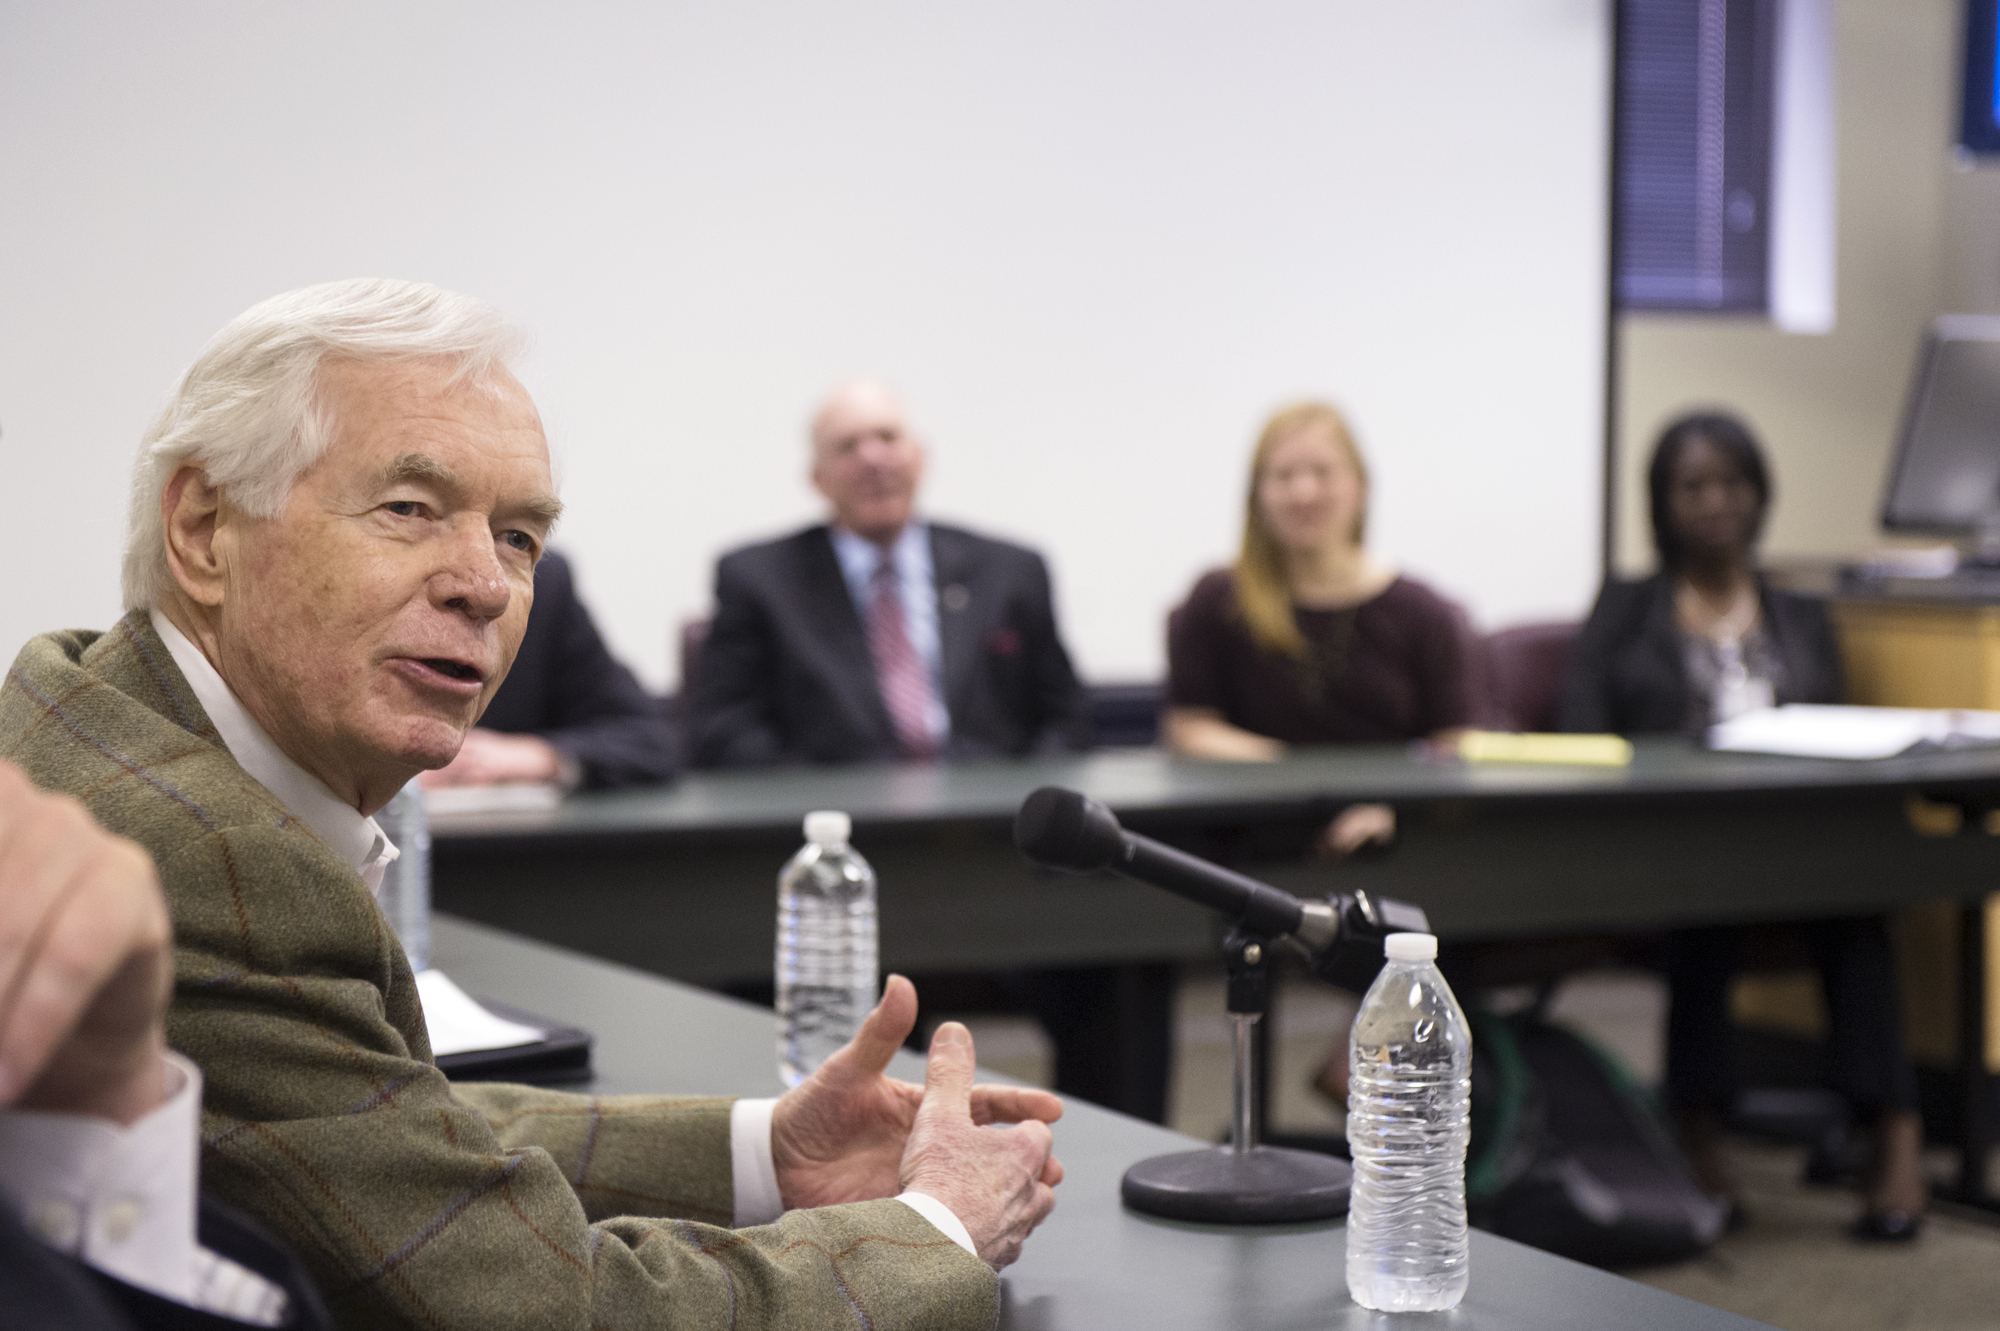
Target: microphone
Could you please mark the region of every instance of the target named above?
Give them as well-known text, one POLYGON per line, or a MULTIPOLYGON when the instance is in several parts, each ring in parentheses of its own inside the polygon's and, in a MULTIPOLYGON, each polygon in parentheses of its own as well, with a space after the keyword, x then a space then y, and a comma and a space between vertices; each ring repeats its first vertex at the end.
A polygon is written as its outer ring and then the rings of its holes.
POLYGON ((1234 923, 1222 945, 1228 970, 1228 1009, 1234 1019, 1231 1144, 1155 1157, 1133 1164, 1121 1179, 1121 1198, 1135 1210, 1179 1219, 1226 1223, 1267 1223, 1320 1219, 1347 1210, 1350 1168, 1326 1155, 1257 1144, 1261 1119, 1256 1103, 1260 1061, 1252 1028, 1269 1010, 1272 960, 1269 944, 1288 937, 1305 947, 1314 971, 1331 982, 1365 993, 1384 964, 1382 940, 1390 931, 1429 932, 1423 911, 1406 903, 1371 900, 1362 892, 1310 902, 1122 828, 1110 809, 1072 790, 1045 786, 1028 795, 1015 818, 1015 843, 1028 860, 1045 867, 1080 873, 1111 872, 1168 890, 1213 910, 1234 923))
POLYGON ((1030 861, 1045 867, 1084 874, 1105 870, 1162 888, 1214 910, 1247 932, 1269 938, 1292 936, 1314 956, 1314 968, 1323 978, 1363 991, 1383 964, 1379 941, 1390 932, 1430 932, 1427 916, 1418 905, 1390 899, 1372 899, 1364 892, 1339 894, 1325 901, 1304 901, 1284 891, 1124 829, 1106 806, 1069 789, 1045 786, 1027 796, 1015 820, 1015 844, 1030 861))
POLYGON ((1382 940, 1389 932, 1429 932, 1424 912, 1407 902, 1373 901, 1363 892, 1306 902, 1290 894, 1124 829, 1109 809, 1075 791, 1045 786, 1028 795, 1015 818, 1015 844, 1032 863, 1082 874, 1106 870, 1171 891, 1227 917, 1235 926, 1222 944, 1228 967, 1228 1009, 1235 1020, 1231 1145, 1149 1158, 1129 1167, 1121 1182, 1121 1197, 1133 1209, 1173 1218, 1220 1223, 1270 1223, 1324 1218, 1347 1210, 1350 1168, 1326 1155, 1257 1144, 1260 1116, 1256 1107, 1259 1057, 1251 1030, 1269 1008, 1271 959, 1266 944, 1288 936, 1305 946, 1315 973, 1334 983, 1365 993, 1384 964, 1382 940))

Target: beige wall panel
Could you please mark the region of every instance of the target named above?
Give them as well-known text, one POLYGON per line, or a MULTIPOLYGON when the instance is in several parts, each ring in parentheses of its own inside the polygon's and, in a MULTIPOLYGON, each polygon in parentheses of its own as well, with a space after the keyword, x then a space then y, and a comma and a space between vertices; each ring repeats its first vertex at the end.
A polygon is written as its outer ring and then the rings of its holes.
MULTIPOLYGON (((1886 706, 2000 708, 2000 607, 1844 602, 1832 606, 1847 669, 1849 701, 1886 706)), ((1896 944, 1905 1010, 1905 1025, 1912 1055, 1922 1062, 1945 1066, 1954 1059, 1957 1042, 1958 906, 1947 902, 1906 910, 1898 915, 1896 944)), ((1985 912, 1988 963, 1986 1060, 1989 1069, 2000 1069, 2000 895, 1987 900, 1985 912)), ((1927 804, 1913 796, 1911 818, 1920 828, 1932 817, 1937 835, 1991 835, 1996 826, 1966 827, 1956 806, 1927 804)), ((1996 866, 2000 866, 2000 843, 1995 846, 1996 866)))

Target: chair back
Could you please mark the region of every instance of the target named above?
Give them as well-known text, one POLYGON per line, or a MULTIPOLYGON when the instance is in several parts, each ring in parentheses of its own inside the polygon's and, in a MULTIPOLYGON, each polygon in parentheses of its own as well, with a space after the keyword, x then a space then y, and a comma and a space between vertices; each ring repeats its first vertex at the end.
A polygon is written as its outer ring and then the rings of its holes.
POLYGON ((709 617, 697 617, 682 621, 677 634, 677 644, 680 673, 676 702, 682 702, 689 696, 705 643, 710 631, 711 621, 709 617))
POLYGON ((1087 704, 1095 744, 1101 747, 1149 747, 1158 743, 1164 687, 1159 684, 1113 684, 1086 687, 1087 704))
POLYGON ((1497 728, 1526 732, 1544 732, 1556 729, 1569 659, 1582 626, 1573 622, 1548 622, 1522 625, 1496 631, 1483 640, 1491 717, 1489 723, 1497 728))

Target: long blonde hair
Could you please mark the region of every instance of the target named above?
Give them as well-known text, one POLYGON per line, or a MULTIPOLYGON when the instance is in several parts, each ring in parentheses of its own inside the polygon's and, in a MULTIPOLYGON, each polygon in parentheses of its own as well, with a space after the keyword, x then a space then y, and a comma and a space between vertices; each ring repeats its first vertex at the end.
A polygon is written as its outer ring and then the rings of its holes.
POLYGON ((1308 647, 1297 625, 1287 578, 1283 549, 1269 527, 1259 503, 1260 483, 1272 452, 1280 442, 1306 429, 1323 428, 1346 456, 1361 483, 1362 501, 1350 538, 1358 545, 1363 540, 1366 525, 1368 477, 1367 467, 1344 417, 1334 406, 1320 401, 1305 401, 1286 406, 1269 417, 1255 445, 1251 463, 1242 544, 1234 569, 1234 596, 1254 641, 1265 650, 1303 659, 1308 647))

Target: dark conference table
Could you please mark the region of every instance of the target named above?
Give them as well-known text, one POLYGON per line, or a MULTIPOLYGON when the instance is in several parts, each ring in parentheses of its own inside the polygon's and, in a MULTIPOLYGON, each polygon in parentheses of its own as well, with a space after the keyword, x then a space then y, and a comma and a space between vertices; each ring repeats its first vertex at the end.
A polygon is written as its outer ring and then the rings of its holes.
MULTIPOLYGON (((1128 1212, 1118 1203, 1118 1178, 1135 1159, 1196 1145, 1184 1136, 1078 1102, 1056 1127, 1057 1150, 1066 1170, 1056 1210, 1004 1275, 1001 1327, 1013 1331, 1096 1331, 1138 1325, 1153 1331, 1381 1327, 1390 1319, 1355 1306, 1346 1294, 1339 1222, 1231 1229, 1158 1220, 1128 1212)), ((779 1093, 770 1012, 462 921, 439 916, 433 926, 434 961, 468 991, 588 1028, 597 1035, 591 1093, 779 1093)), ((1645 1327, 1653 1331, 1748 1331, 1762 1325, 1474 1230, 1469 1297, 1451 1315, 1415 1317, 1469 1331, 1597 1331, 1605 1327, 1645 1327)), ((903 1053, 892 1068, 898 1076, 921 1081, 921 1060, 903 1053)))
POLYGON ((1047 874, 1023 863, 1011 843, 1011 820, 1022 797, 1041 784, 1070 785, 1108 804, 1131 827, 1309 896, 1354 887, 1416 901, 1451 941, 1879 911, 1924 900, 1979 897, 1995 885, 2000 857, 1977 815, 2000 806, 2000 749, 1964 750, 1862 763, 1708 753, 1676 739, 1642 740, 1631 767, 1469 766, 1399 745, 1304 750, 1269 765, 1190 762, 1148 750, 948 767, 891 766, 693 774, 666 790, 573 796, 554 810, 443 816, 433 822, 435 897, 438 908, 693 983, 712 985, 770 977, 776 872, 801 841, 800 819, 811 808, 843 808, 855 817, 855 843, 880 873, 883 966, 926 972, 1175 960, 1212 955, 1216 933, 1206 912, 1152 888, 1113 879, 1047 874), (1399 809, 1398 842, 1386 855, 1330 868, 1310 861, 1311 837, 1342 806, 1384 800, 1399 809), (1970 810, 1959 836, 1920 835, 1905 809, 1913 795, 1970 810))
POLYGON ((1129 826, 1308 897, 1357 888, 1418 902, 1447 941, 1640 932, 1673 926, 1868 913, 1946 897, 1966 902, 1959 972, 1964 1197, 1983 1203, 1989 1117, 1979 1052, 1985 1048, 1985 959, 1976 904, 2000 882, 2000 844, 1981 831, 2000 804, 2000 749, 1968 749, 1865 762, 1711 753, 1674 738, 1641 739, 1629 768, 1467 764, 1408 745, 1300 749, 1271 764, 1182 761, 1155 749, 959 766, 898 765, 693 774, 665 790, 573 796, 553 810, 439 817, 433 825, 437 908, 663 975, 713 987, 770 979, 777 870, 799 845, 804 812, 835 807, 854 815, 856 844, 878 869, 883 967, 921 976, 1079 966, 1115 966, 1116 981, 1068 1059, 1091 1070, 1092 1099, 1152 1118, 1162 1114, 1170 1052, 1171 962, 1214 956, 1220 931, 1206 911, 1140 883, 1046 873, 1024 863, 1010 841, 1019 800, 1041 784, 1070 785, 1110 805, 1129 826), (1387 854, 1330 867, 1312 862, 1312 840, 1336 810, 1358 801, 1388 801, 1399 810, 1398 840, 1387 854))

